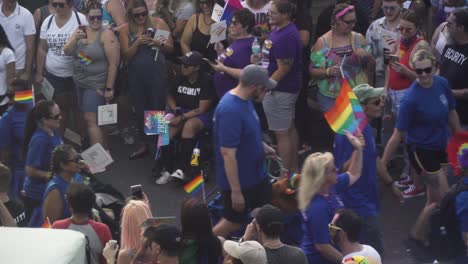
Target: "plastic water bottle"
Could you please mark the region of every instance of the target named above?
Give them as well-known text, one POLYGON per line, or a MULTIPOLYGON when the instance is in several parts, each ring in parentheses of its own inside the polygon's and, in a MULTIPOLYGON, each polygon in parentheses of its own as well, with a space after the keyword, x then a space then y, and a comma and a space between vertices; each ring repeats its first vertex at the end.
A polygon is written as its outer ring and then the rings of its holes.
POLYGON ((261 55, 261 47, 260 42, 259 42, 257 37, 256 36, 252 44, 252 54, 256 60, 258 65, 259 63, 260 65, 261 55))
POLYGON ((200 153, 200 149, 196 147, 197 148, 194 148, 192 155, 191 162, 191 166, 198 167, 199 165, 199 159, 200 153))

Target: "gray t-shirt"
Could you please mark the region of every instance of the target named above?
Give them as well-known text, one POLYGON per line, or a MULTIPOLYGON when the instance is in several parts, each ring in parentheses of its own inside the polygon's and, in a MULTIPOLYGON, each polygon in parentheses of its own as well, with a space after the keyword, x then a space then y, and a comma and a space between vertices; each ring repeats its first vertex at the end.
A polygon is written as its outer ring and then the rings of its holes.
POLYGON ((304 253, 300 248, 287 245, 283 245, 282 247, 274 249, 271 249, 267 247, 265 247, 267 258, 269 264, 282 264, 286 263, 291 264, 307 264, 308 262, 306 257, 304 253))

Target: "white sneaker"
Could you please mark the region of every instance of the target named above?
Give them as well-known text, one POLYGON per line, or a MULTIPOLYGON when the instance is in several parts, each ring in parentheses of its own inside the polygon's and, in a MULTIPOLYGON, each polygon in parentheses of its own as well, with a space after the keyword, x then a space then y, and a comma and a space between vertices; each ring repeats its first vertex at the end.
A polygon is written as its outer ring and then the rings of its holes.
POLYGON ((161 185, 168 183, 171 179, 171 174, 169 172, 165 171, 164 170, 161 174, 161 175, 155 182, 156 184, 161 185))
POLYGON ((178 179, 183 180, 185 179, 183 171, 179 169, 176 170, 176 171, 172 173, 171 177, 177 178, 178 179))

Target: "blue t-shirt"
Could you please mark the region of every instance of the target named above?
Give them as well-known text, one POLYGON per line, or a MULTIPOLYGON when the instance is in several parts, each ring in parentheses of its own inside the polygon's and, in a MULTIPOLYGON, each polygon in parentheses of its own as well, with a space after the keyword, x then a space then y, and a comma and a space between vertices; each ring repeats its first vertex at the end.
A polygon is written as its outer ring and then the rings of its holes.
POLYGON ((80 183, 84 181, 84 178, 79 174, 74 174, 70 182, 68 182, 64 179, 58 175, 54 175, 48 183, 44 193, 44 201, 48 194, 48 193, 54 190, 54 189, 58 189, 61 195, 62 207, 62 212, 61 216, 59 220, 67 218, 71 216, 71 212, 70 211, 67 203, 65 199, 65 195, 68 187, 72 182, 76 182, 80 183))
POLYGON ((231 190, 227 178, 224 165, 224 160, 221 154, 221 147, 230 148, 237 148, 236 155, 240 185, 242 189, 253 187, 267 177, 266 171, 264 163, 265 157, 263 146, 260 123, 253 104, 250 100, 244 100, 235 95, 233 95, 228 92, 221 99, 215 111, 213 122, 213 128, 216 163, 216 173, 218 186, 223 190, 231 190))
POLYGON ((24 130, 26 118, 28 110, 33 106, 29 105, 28 109, 25 111, 21 111, 17 106, 11 106, 3 115, 0 119, 0 149, 4 149, 9 150, 10 156, 11 166, 13 170, 24 170, 25 161, 22 157, 22 149, 24 137, 24 130))
POLYGON ((337 175, 337 184, 332 187, 328 196, 327 197, 317 194, 313 197, 305 212, 302 213, 302 223, 303 237, 301 247, 307 257, 309 264, 327 264, 331 263, 321 256, 315 247, 315 244, 328 244, 332 241, 328 229, 328 225, 332 220, 335 213, 336 209, 343 208, 344 206, 342 199, 337 195, 337 191, 341 191, 345 189, 349 186, 350 179, 348 173, 345 173, 337 175))
MULTIPOLYGON (((466 191, 459 193, 456 197, 456 204, 455 202, 456 210, 456 214, 460 227, 460 231, 463 232, 468 232, 468 191, 466 191)), ((463 182, 464 184, 468 185, 468 176, 465 176, 463 182)))
MULTIPOLYGON (((49 171, 50 167, 51 155, 54 148, 59 145, 63 144, 63 143, 58 130, 54 130, 54 135, 52 136, 48 135, 43 129, 37 128, 30 140, 26 159, 26 166, 30 166, 43 171, 49 171)), ((28 197, 39 200, 42 200, 43 196, 46 186, 46 182, 41 179, 33 178, 28 175, 25 179, 24 185, 24 189, 28 197)))
MULTIPOLYGON (((364 217, 369 216, 375 216, 378 212, 380 208, 378 190, 377 175, 376 160, 378 155, 374 138, 372 126, 368 125, 362 132, 366 143, 363 152, 363 164, 362 173, 360 177, 353 185, 338 194, 342 197, 346 207, 352 209, 357 213, 364 217)), ((354 150, 345 135, 337 134, 335 137, 334 151, 335 163, 336 167, 342 170, 344 163, 350 159, 354 150)))
POLYGON ((278 68, 277 59, 293 59, 294 61, 291 69, 278 83, 274 90, 291 93, 298 93, 302 86, 302 68, 303 64, 302 51, 302 43, 300 39, 299 33, 294 23, 290 23, 289 25, 279 30, 275 27, 271 32, 268 39, 264 42, 261 55, 269 59, 268 69, 267 67, 270 77, 278 68))
POLYGON ((422 87, 417 81, 413 82, 402 101, 398 116, 396 127, 399 131, 407 132, 406 141, 408 145, 424 149, 435 150, 444 150, 447 143, 448 135, 448 116, 449 112, 455 109, 455 101, 449 83, 445 78, 438 76, 434 76, 433 85, 429 88, 422 87))

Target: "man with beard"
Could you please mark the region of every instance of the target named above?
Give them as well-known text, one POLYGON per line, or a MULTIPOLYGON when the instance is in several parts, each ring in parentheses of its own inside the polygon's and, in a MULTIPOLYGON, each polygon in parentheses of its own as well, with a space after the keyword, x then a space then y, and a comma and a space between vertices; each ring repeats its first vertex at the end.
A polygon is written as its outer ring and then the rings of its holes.
POLYGON ((223 96, 216 109, 213 120, 213 128, 216 162, 216 170, 217 184, 222 191, 222 196, 224 208, 224 216, 213 230, 216 235, 225 237, 240 227, 241 223, 247 220, 248 210, 263 206, 271 201, 272 192, 271 185, 264 166, 265 155, 274 155, 276 151, 262 142, 262 135, 258 116, 255 111, 252 101, 261 101, 267 90, 271 90, 276 86, 276 82, 268 78, 268 73, 265 69, 257 65, 249 65, 242 70, 238 85, 223 96))

